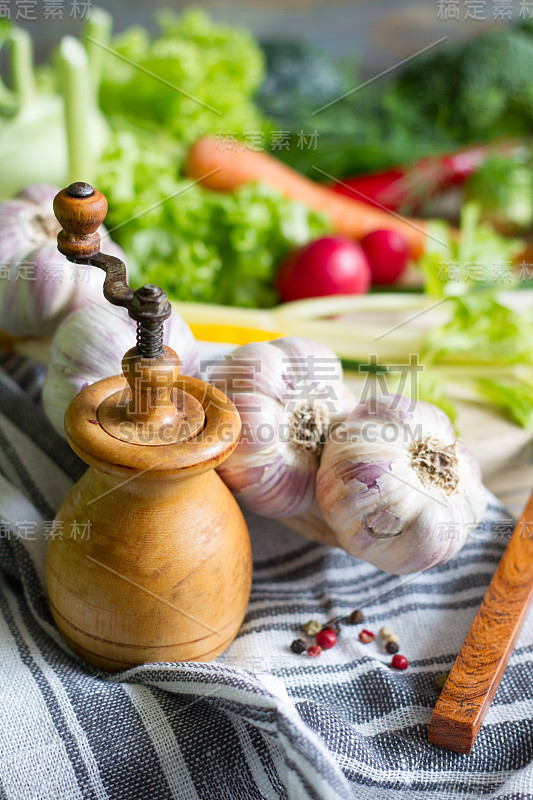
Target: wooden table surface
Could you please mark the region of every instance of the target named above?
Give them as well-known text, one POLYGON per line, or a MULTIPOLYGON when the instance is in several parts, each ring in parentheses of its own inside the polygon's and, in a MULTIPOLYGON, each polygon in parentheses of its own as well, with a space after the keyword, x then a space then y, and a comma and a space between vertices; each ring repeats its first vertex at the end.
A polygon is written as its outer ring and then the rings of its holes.
POLYGON ((481 466, 485 485, 497 496, 514 516, 518 517, 523 509, 533 488, 533 464, 527 459, 532 458, 533 449, 532 444, 533 432, 524 430, 497 413, 481 405, 470 403, 460 403, 457 425, 462 434, 462 439, 477 458, 481 466))

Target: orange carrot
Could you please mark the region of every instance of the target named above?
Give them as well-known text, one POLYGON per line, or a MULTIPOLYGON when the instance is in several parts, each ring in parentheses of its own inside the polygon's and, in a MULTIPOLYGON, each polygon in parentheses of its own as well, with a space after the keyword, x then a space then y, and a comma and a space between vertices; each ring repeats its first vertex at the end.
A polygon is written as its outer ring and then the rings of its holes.
POLYGON ((244 149, 224 150, 215 137, 205 137, 196 141, 190 150, 186 165, 186 173, 207 188, 222 191, 232 191, 249 182, 263 182, 277 189, 288 198, 299 201, 329 216, 336 233, 360 240, 368 233, 377 229, 392 229, 400 232, 409 243, 412 255, 415 259, 421 256, 425 248, 426 229, 423 221, 402 217, 368 205, 356 199, 336 193, 329 188, 312 181, 266 153, 244 149))

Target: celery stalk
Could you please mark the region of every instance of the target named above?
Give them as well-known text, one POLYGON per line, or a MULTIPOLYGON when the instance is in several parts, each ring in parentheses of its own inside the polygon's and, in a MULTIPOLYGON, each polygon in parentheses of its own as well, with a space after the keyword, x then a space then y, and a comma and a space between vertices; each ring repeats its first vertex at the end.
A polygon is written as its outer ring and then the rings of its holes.
POLYGON ((58 63, 62 79, 65 105, 65 119, 67 131, 68 147, 68 183, 79 181, 85 181, 91 183, 94 177, 91 137, 91 127, 87 122, 93 107, 93 100, 87 54, 81 42, 73 37, 67 36, 60 41, 58 63))
POLYGON ((93 95, 93 101, 96 107, 98 101, 102 70, 106 53, 104 48, 98 45, 101 44, 108 48, 111 41, 113 19, 110 13, 100 7, 96 7, 91 10, 91 13, 85 24, 82 38, 89 60, 89 69, 91 77, 91 84, 93 95))
POLYGON ((9 38, 11 45, 11 67, 13 88, 17 98, 19 110, 29 105, 35 97, 36 91, 36 87, 33 66, 33 50, 31 38, 28 32, 22 28, 14 28, 10 33, 9 38))
MULTIPOLYGON (((15 93, 8 88, 0 76, 0 113, 5 114, 12 114, 16 112, 17 108, 17 99, 15 93)), ((10 41, 10 28, 6 25, 2 25, 0 28, 0 48, 10 41)), ((13 72, 14 65, 11 65, 13 72)))

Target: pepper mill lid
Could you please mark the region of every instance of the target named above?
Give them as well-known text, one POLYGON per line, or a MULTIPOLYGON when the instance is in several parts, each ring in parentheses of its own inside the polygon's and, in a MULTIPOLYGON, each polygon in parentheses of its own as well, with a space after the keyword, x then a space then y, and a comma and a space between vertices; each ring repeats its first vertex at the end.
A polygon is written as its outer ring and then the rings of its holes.
POLYGON ((97 232, 107 213, 107 201, 102 193, 79 181, 60 191, 54 199, 54 212, 62 228, 58 236, 58 248, 72 263, 97 266, 105 271, 104 294, 109 303, 127 308, 129 314, 137 323, 137 344, 125 354, 122 362, 123 374, 101 380, 83 390, 70 403, 65 416, 65 429, 70 446, 87 463, 102 471, 122 477, 145 471, 147 480, 173 479, 215 468, 231 454, 237 445, 240 433, 240 418, 234 405, 222 392, 201 380, 180 374, 180 360, 176 353, 163 343, 163 323, 171 314, 171 306, 163 290, 150 283, 134 291, 128 285, 125 265, 120 259, 100 252, 100 236, 97 232))

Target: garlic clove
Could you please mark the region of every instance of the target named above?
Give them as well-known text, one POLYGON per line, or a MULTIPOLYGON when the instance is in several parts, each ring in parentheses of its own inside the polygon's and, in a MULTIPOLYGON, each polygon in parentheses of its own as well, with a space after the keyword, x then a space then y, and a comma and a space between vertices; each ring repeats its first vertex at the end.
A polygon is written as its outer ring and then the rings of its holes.
POLYGON ((239 451, 244 456, 263 453, 267 459, 271 454, 275 453, 279 445, 280 431, 284 419, 283 406, 275 399, 266 395, 259 395, 249 392, 232 393, 232 401, 238 410, 241 421, 241 434, 239 442, 239 451))
POLYGON ((231 396, 241 418, 241 437, 237 451, 219 467, 218 471, 223 480, 240 501, 256 513, 268 517, 276 517, 282 514, 298 514, 313 502, 315 490, 314 482, 319 458, 315 453, 301 453, 285 440, 291 434, 283 427, 284 409, 274 398, 249 392, 243 392, 231 396))
POLYGON ((272 345, 284 352, 284 363, 288 380, 295 382, 306 381, 342 380, 343 376, 342 366, 336 354, 325 344, 301 337, 283 337, 273 341, 272 345))
POLYGON ((32 184, 23 189, 17 194, 16 199, 23 200, 44 207, 49 213, 55 197, 59 190, 58 188, 52 185, 44 183, 35 183, 37 184, 32 184))
POLYGON ((272 396, 281 402, 287 398, 287 388, 283 378, 283 354, 269 342, 261 342, 243 345, 225 356, 215 364, 208 367, 206 380, 216 386, 227 395, 231 397, 234 392, 252 392, 272 396))
POLYGON ((291 516, 303 513, 315 502, 315 478, 318 468, 320 452, 330 425, 354 407, 355 399, 342 379, 342 365, 329 347, 301 338, 286 337, 267 342, 250 344, 240 347, 208 369, 207 378, 232 399, 241 415, 243 429, 238 448, 220 468, 221 477, 249 510, 268 517, 291 516))
POLYGON ((355 396, 344 381, 342 365, 334 352, 324 344, 299 337, 288 337, 275 340, 271 343, 284 353, 283 362, 284 378, 290 389, 296 393, 300 399, 305 398, 310 405, 315 401, 323 402, 327 407, 331 423, 343 418, 356 406, 355 396))
POLYGON ((228 467, 226 461, 217 471, 239 501, 259 515, 271 518, 297 515, 307 510, 314 501, 315 495, 315 476, 318 465, 317 455, 310 453, 298 453, 292 448, 278 445, 273 451, 257 453, 251 457, 247 454, 236 452, 231 456, 232 464, 228 467))

